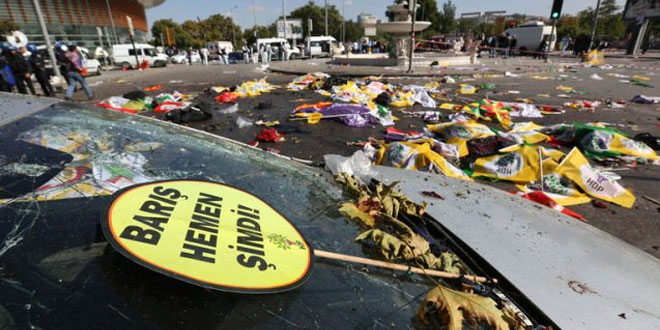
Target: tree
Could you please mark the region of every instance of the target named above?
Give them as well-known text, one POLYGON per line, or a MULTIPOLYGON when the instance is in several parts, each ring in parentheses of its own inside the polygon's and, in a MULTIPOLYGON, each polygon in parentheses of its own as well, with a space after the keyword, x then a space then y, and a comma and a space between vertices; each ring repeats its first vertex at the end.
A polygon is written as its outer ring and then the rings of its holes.
POLYGON ((239 26, 236 25, 231 17, 227 17, 219 14, 215 14, 210 16, 199 24, 202 32, 202 36, 208 41, 223 40, 228 41, 232 41, 235 36, 236 42, 235 48, 239 48, 243 46, 242 32, 239 26))
MULTIPOLYGON (((325 11, 324 7, 319 6, 314 3, 314 1, 310 1, 305 5, 297 8, 288 15, 293 18, 298 18, 302 20, 303 35, 306 36, 308 31, 308 19, 311 19, 314 25, 312 35, 321 35, 325 33, 325 11)), ((328 5, 328 33, 339 41, 341 37, 341 29, 342 17, 340 13, 334 5, 328 5)))
POLYGON ((364 35, 364 29, 356 22, 352 20, 350 20, 345 22, 345 41, 348 42, 357 41, 361 39, 364 35))
POLYGON ((277 36, 276 25, 272 24, 269 26, 258 26, 246 29, 243 33, 243 38, 248 45, 251 45, 255 43, 257 38, 269 38, 277 36), (254 35, 256 30, 256 36, 254 35))
POLYGON ((442 33, 449 33, 454 32, 457 26, 457 22, 455 17, 456 15, 456 6, 449 0, 448 2, 444 3, 442 7, 442 11, 439 15, 439 22, 438 31, 442 33))
POLYGON ((4 35, 6 35, 14 31, 19 29, 18 25, 12 21, 0 19, 0 37, 1 35, 4 39, 4 35))
POLYGON ((185 48, 195 46, 193 38, 185 31, 182 28, 179 24, 170 19, 162 19, 154 22, 151 30, 154 37, 154 44, 158 46, 160 45, 160 35, 162 32, 164 36, 166 28, 169 28, 174 32, 175 46, 181 48, 185 48))
MULTIPOLYGON (((612 41, 618 40, 622 38, 625 31, 625 24, 619 11, 621 8, 616 5, 616 0, 603 0, 600 7, 598 24, 596 30, 596 39, 600 39, 612 41)), ((578 26, 582 29, 582 33, 588 33, 590 34, 595 16, 595 8, 590 7, 578 13, 578 26)))

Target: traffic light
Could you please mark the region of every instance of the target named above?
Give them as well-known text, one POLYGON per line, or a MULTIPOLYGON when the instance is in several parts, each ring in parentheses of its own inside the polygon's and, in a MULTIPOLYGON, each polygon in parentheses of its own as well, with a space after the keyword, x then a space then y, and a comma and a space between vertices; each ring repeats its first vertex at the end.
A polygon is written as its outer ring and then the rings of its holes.
POLYGON ((553 0, 553 3, 550 18, 553 19, 558 19, 560 16, 563 3, 563 0, 553 0))

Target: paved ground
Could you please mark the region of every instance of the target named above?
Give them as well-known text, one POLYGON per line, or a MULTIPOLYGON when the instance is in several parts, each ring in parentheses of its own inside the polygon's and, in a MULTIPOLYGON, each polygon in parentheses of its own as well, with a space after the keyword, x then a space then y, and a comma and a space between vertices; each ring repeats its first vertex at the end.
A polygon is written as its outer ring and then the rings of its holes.
MULTIPOLYGON (((505 60, 484 60, 480 66, 437 70, 436 74, 450 74, 468 77, 483 70, 508 71, 521 76, 515 77, 477 78, 469 84, 492 83, 497 84, 496 93, 491 98, 504 101, 520 97, 530 97, 538 104, 560 105, 568 100, 556 96, 562 92, 555 89, 559 84, 571 87, 588 93, 580 98, 590 100, 602 100, 606 98, 630 100, 636 94, 659 95, 658 89, 631 85, 619 82, 619 78, 607 76, 611 73, 631 75, 638 74, 651 77, 651 85, 660 86, 660 62, 647 59, 614 58, 607 61, 616 66, 611 69, 582 68, 568 69, 576 61, 572 59, 553 58, 550 66, 538 61, 517 58, 505 60), (605 79, 600 81, 589 78, 594 72, 605 79), (532 79, 534 75, 549 77, 554 80, 532 79), (546 98, 537 94, 551 94, 546 98), (520 91, 513 95, 508 91, 520 91)), ((345 144, 350 141, 363 140, 369 137, 383 138, 383 127, 361 129, 351 128, 329 120, 317 125, 309 125, 303 122, 293 122, 285 120, 293 108, 302 103, 311 103, 326 100, 312 91, 294 92, 279 89, 271 93, 256 98, 239 100, 239 112, 234 115, 217 115, 212 120, 191 125, 198 128, 244 142, 251 142, 259 127, 239 129, 234 122, 239 115, 255 120, 278 120, 284 124, 279 130, 286 132, 286 141, 278 144, 261 143, 260 147, 278 148, 282 154, 310 160, 318 165, 326 153, 351 154, 358 148, 345 144), (264 110, 256 110, 255 106, 261 102, 271 102, 272 106, 264 110)), ((571 208, 587 217, 592 224, 660 258, 660 208, 641 197, 648 196, 660 200, 660 166, 644 165, 618 172, 622 177, 621 184, 634 192, 638 199, 632 210, 609 204, 607 209, 596 208, 591 203, 571 208)), ((164 84, 164 91, 201 92, 212 86, 230 86, 251 79, 265 77, 266 73, 251 65, 170 66, 163 69, 152 69, 138 73, 121 73, 94 86, 97 98, 119 95, 135 89, 157 84, 164 84)), ((547 117, 533 121, 543 124, 602 121, 612 123, 626 133, 633 135, 643 132, 650 132, 655 135, 660 134, 657 118, 660 114, 659 105, 630 105, 623 109, 609 109, 603 106, 594 112, 569 111, 563 115, 547 117)), ((287 62, 286 66, 303 72, 339 70, 348 68, 329 67, 321 60, 287 62)), ((402 130, 423 129, 422 119, 407 117, 393 109, 401 119, 395 127, 402 130)), ((270 72, 267 80, 274 84, 286 84, 296 76, 270 72)), ((423 83, 422 78, 407 77, 401 72, 402 77, 386 78, 395 83, 423 83)), ((504 183, 485 183, 509 190, 514 190, 512 185, 504 183)), ((443 84, 443 88, 456 88, 458 84, 443 84)), ((384 69, 372 68, 365 70, 384 73, 384 69)), ((419 105, 412 110, 423 110, 419 105)), ((472 96, 476 100, 484 95, 472 96)), ((360 69, 350 68, 354 73, 360 69)), ((220 110, 224 105, 215 106, 220 110)), ((418 69, 423 72, 431 69, 418 69)))

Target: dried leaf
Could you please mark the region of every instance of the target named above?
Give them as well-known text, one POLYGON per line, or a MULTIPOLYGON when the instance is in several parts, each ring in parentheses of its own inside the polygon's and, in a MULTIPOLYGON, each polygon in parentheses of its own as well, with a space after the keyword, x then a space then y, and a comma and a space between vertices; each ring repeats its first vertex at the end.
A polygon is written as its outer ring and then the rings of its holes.
POLYGON ((498 309, 496 304, 492 299, 474 294, 456 291, 442 286, 438 286, 427 294, 425 301, 418 310, 418 314, 423 321, 428 323, 426 316, 429 315, 436 318, 439 323, 446 326, 447 330, 460 330, 464 327, 462 323, 464 319, 468 325, 475 326, 479 323, 484 323, 489 325, 496 330, 509 330, 509 324, 504 320, 502 311, 498 309))
POLYGON ((400 259, 409 260, 413 258, 412 250, 402 241, 398 238, 378 229, 369 229, 354 239, 359 242, 370 238, 375 243, 380 246, 382 255, 389 260, 393 260, 400 259))
POLYGON ((510 307, 505 305, 506 306, 502 309, 503 315, 503 319, 509 324, 510 330, 526 330, 527 328, 521 312, 515 310, 510 307))
POLYGON ((373 216, 368 213, 364 212, 358 208, 355 204, 351 203, 344 203, 339 210, 339 212, 351 220, 358 222, 361 226, 369 228, 373 227, 375 224, 375 220, 373 216))

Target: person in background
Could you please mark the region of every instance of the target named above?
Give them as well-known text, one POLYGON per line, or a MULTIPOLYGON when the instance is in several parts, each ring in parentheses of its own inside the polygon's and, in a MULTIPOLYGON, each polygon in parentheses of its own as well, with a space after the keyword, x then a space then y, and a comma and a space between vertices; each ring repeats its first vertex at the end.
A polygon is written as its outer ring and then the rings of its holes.
POLYGON ((252 63, 257 64, 259 61, 259 50, 256 43, 252 45, 251 49, 252 59, 252 63))
POLYGON ((572 41, 570 34, 568 34, 564 36, 561 41, 561 56, 564 56, 569 47, 572 41))
POLYGON ((248 64, 251 57, 249 49, 250 48, 246 45, 245 44, 242 48, 243 59, 245 64, 248 64))
POLYGON ((511 36, 511 40, 509 50, 510 48, 510 57, 515 57, 516 52, 516 48, 518 40, 516 35, 515 34, 511 36))
POLYGON ((27 45, 27 49, 31 54, 28 60, 30 64, 36 79, 45 95, 46 96, 50 97, 54 95, 54 91, 52 86, 49 80, 49 75, 45 68, 46 58, 43 54, 39 52, 35 44, 31 43, 27 45))
POLYGON ((10 68, 14 75, 15 82, 18 92, 22 94, 28 94, 26 86, 31 87, 30 90, 35 95, 34 88, 31 83, 31 68, 26 58, 20 53, 16 47, 10 45, 8 54, 6 58, 10 68))
POLYGON ((534 54, 533 58, 535 59, 539 58, 541 59, 545 59, 545 55, 546 49, 548 45, 548 40, 547 36, 543 36, 543 38, 536 51, 534 54))
POLYGON ((206 47, 203 47, 200 51, 201 58, 202 62, 204 65, 208 65, 208 61, 209 51, 206 47))
POLYGON ((99 62, 106 66, 107 66, 111 65, 110 60, 109 54, 108 53, 103 47, 99 46, 97 47, 96 47, 94 55, 95 59, 99 60, 99 62))
POLYGON ((94 95, 81 73, 83 70, 82 66, 78 63, 81 63, 81 56, 77 49, 77 45, 70 45, 66 54, 66 59, 68 60, 67 67, 67 77, 69 84, 65 97, 67 100, 71 100, 76 87, 77 83, 80 83, 87 96, 88 100, 92 100, 94 95))
POLYGON ((0 92, 13 92, 13 87, 15 84, 15 80, 12 72, 10 67, 6 59, 6 55, 8 54, 9 50, 9 43, 2 43, 0 46, 0 92))
POLYGON ((489 57, 493 58, 496 57, 498 44, 498 38, 495 36, 491 36, 490 39, 488 46, 490 47, 490 53, 489 57))
POLYGON ((193 48, 189 47, 186 52, 188 61, 188 65, 192 65, 192 49, 193 48))
POLYGON ((647 39, 642 48, 642 54, 645 54, 648 50, 648 49, 653 47, 655 42, 655 34, 652 30, 649 34, 647 39))
POLYGON ((272 52, 272 48, 270 44, 266 44, 265 51, 266 59, 266 63, 270 63, 271 61, 272 52))

